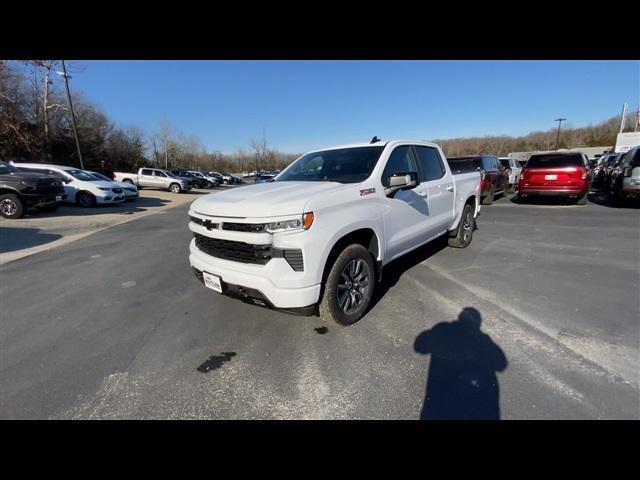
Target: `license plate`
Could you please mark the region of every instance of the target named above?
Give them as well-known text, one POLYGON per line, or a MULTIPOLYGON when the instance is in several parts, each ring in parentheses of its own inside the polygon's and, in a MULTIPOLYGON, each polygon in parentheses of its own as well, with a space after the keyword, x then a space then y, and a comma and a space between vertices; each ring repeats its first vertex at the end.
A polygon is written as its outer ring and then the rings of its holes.
POLYGON ((60 195, 58 195, 55 197, 56 201, 60 201, 62 200, 62 196, 60 195))
POLYGON ((203 272, 203 278, 205 286, 219 293, 222 293, 222 288, 221 281, 220 277, 210 274, 206 272, 203 272))
POLYGON ((551 174, 553 175, 545 175, 545 180, 557 180, 557 175, 555 174, 551 174))

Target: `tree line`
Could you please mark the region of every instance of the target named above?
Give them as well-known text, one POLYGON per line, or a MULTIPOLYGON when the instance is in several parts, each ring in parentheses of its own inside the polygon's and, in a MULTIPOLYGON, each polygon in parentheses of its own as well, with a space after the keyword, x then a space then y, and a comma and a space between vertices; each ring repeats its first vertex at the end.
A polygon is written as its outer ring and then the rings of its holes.
MULTIPOLYGON (((147 134, 137 126, 118 126, 107 117, 101 109, 77 92, 73 92, 72 97, 81 152, 85 169, 99 169, 102 161, 110 162, 112 169, 120 171, 134 171, 143 166, 153 166, 171 169, 214 170, 236 172, 259 169, 283 169, 300 155, 284 153, 270 147, 266 138, 251 140, 247 146, 227 155, 219 151, 208 151, 198 136, 179 133, 169 121, 163 120, 155 132, 147 134)), ((54 60, 34 60, 10 63, 0 60, 0 160, 55 163, 80 167, 74 138, 68 104, 58 72, 60 68, 59 62, 54 60)), ((503 156, 510 152, 544 150, 552 150, 556 144, 556 128, 521 136, 491 136, 432 140, 441 145, 447 156, 487 153, 503 156)), ((614 146, 620 118, 616 116, 598 124, 580 128, 563 127, 558 148, 571 148, 597 146, 614 146)), ((626 131, 633 130, 636 122, 635 112, 629 112, 626 131)), ((79 66, 69 65, 69 71, 78 73, 79 66)))
MULTIPOLYGON (((207 150, 198 136, 181 134, 167 119, 162 121, 156 131, 148 135, 137 126, 117 126, 94 104, 77 92, 72 92, 72 103, 76 118, 79 143, 85 169, 99 169, 103 161, 108 162, 113 170, 133 172, 144 165, 172 169, 214 170, 235 172, 258 169, 271 170, 284 168, 300 155, 284 153, 270 147, 266 138, 251 140, 247 147, 238 149, 231 154, 207 150)), ((38 60, 11 63, 0 60, 0 159, 5 161, 55 163, 80 167, 66 94, 57 71, 61 68, 58 61, 38 60)), ((73 72, 75 68, 71 64, 68 69, 73 72)))

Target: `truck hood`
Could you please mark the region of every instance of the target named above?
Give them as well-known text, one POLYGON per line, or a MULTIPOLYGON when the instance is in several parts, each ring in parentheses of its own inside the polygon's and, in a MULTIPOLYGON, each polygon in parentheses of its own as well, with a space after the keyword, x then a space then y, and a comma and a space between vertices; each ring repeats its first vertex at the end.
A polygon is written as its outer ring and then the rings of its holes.
POLYGON ((204 215, 241 218, 256 218, 292 215, 304 213, 304 206, 315 196, 320 195, 324 196, 336 191, 352 187, 352 184, 343 184, 335 182, 292 182, 286 181, 257 184, 244 187, 234 188, 221 192, 211 193, 193 202, 190 210, 204 215))

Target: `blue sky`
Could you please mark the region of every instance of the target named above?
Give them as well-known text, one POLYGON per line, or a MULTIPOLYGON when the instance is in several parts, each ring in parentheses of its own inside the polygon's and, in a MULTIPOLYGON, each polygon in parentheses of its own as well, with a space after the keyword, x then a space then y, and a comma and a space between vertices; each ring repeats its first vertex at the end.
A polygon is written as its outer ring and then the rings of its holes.
POLYGON ((567 124, 576 127, 598 122, 620 113, 624 101, 629 102, 631 111, 637 108, 640 95, 640 63, 636 61, 76 61, 83 70, 72 74, 71 88, 82 92, 118 124, 140 126, 148 133, 155 130, 162 119, 170 120, 178 131, 199 136, 207 148, 228 153, 262 136, 263 128, 271 146, 292 154, 329 145, 368 140, 372 137, 434 139, 502 134, 519 135, 555 127, 554 119, 561 116, 568 119, 567 124))

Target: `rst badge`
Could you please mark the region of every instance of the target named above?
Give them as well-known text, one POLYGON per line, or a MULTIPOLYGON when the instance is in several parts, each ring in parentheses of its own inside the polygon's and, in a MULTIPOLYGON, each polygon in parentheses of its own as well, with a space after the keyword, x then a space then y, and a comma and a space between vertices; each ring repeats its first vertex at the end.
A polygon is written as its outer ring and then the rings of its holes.
POLYGON ((375 193, 375 188, 371 187, 373 188, 363 189, 362 189, 358 192, 360 192, 360 196, 364 196, 375 193))

